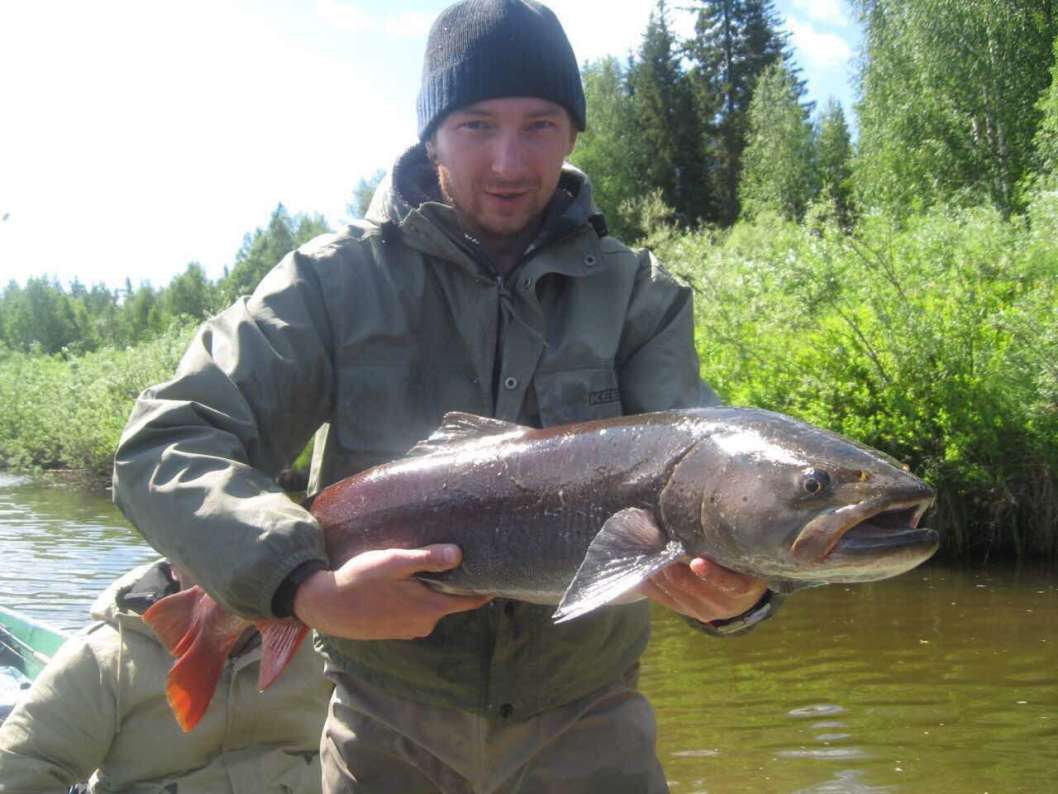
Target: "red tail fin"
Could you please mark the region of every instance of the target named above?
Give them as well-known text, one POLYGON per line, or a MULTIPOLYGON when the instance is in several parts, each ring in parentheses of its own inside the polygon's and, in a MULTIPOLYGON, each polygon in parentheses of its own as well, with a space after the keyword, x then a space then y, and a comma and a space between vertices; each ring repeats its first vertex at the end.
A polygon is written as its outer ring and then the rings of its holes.
POLYGON ((249 622, 228 612, 198 587, 193 587, 157 601, 144 615, 144 619, 174 655, 178 657, 168 676, 166 692, 168 701, 183 731, 188 732, 199 722, 208 707, 221 676, 227 656, 249 622))
POLYGON ((309 631, 306 625, 294 620, 260 622, 256 624, 262 638, 262 656, 259 675, 259 689, 263 691, 275 681, 293 657, 309 631))
POLYGON ((194 611, 205 592, 196 586, 162 598, 144 612, 143 619, 173 655, 179 655, 177 649, 191 624, 194 611))

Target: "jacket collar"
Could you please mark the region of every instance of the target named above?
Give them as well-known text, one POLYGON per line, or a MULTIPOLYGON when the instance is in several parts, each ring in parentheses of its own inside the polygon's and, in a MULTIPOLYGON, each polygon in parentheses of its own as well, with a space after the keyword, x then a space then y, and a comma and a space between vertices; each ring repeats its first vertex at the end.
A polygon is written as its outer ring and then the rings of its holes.
MULTIPOLYGON (((461 227, 454 209, 443 201, 434 165, 428 159, 424 144, 418 143, 404 152, 378 186, 365 218, 379 226, 399 229, 402 240, 411 247, 433 256, 437 256, 471 269, 478 276, 492 278, 482 266, 484 255, 461 227)), ((589 275, 602 264, 598 230, 606 225, 592 199, 591 185, 586 175, 572 166, 565 165, 556 192, 548 206, 546 217, 540 233, 526 251, 526 258, 534 262, 551 262, 549 267, 532 269, 572 276, 589 275), (550 244, 568 238, 576 239, 576 256, 544 257, 550 244)))

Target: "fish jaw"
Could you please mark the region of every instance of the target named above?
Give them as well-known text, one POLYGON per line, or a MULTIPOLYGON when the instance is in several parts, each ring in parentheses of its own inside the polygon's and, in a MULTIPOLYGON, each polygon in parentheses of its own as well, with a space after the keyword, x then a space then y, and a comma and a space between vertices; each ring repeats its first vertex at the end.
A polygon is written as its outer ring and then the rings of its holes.
POLYGON ((918 527, 922 517, 932 503, 933 493, 923 484, 912 492, 900 495, 883 495, 821 513, 806 524, 791 544, 789 555, 794 571, 793 578, 838 582, 871 581, 895 576, 915 567, 931 557, 940 544, 937 531, 918 527))

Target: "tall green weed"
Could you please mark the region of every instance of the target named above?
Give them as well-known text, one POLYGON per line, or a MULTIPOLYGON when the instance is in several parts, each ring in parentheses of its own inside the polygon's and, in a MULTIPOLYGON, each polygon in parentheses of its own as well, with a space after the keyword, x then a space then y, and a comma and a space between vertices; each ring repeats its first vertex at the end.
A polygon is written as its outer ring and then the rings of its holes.
POLYGON ((193 333, 193 326, 177 325, 159 337, 136 346, 122 349, 105 348, 79 356, 35 355, 0 349, 0 468, 23 470, 50 468, 84 469, 104 476, 110 471, 113 452, 138 394, 148 386, 170 378, 193 333))
POLYGON ((939 489, 933 523, 942 529, 948 549, 960 557, 1004 553, 1055 558, 1058 545, 1058 201, 1041 197, 1024 217, 1006 220, 995 209, 937 209, 896 225, 881 216, 863 218, 855 233, 845 234, 818 212, 801 226, 769 216, 738 225, 724 235, 704 232, 668 240, 657 253, 697 288, 697 342, 704 376, 731 404, 754 405, 786 412, 861 440, 904 461, 939 489))

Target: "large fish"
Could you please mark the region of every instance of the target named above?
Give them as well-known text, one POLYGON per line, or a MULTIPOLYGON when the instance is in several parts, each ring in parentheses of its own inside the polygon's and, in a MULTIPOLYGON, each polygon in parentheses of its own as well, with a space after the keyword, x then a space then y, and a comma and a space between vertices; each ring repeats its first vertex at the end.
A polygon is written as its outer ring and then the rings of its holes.
MULTIPOLYGON (((310 508, 323 530, 329 559, 335 567, 365 550, 456 543, 464 551, 462 565, 451 571, 419 576, 444 592, 491 595, 556 606, 555 622, 574 619, 602 606, 637 599, 636 587, 668 565, 701 556, 740 572, 767 579, 773 589, 785 592, 824 583, 872 581, 901 574, 928 559, 938 547, 938 533, 917 525, 934 498, 931 489, 890 457, 830 432, 780 414, 755 409, 707 408, 661 412, 537 429, 461 413, 447 414, 440 429, 403 458, 342 480, 319 493, 310 508)), ((144 617, 178 658, 169 677, 167 695, 181 725, 188 731, 205 711, 230 647, 250 623, 226 611, 196 587, 157 602, 144 617)), ((308 629, 295 620, 258 622, 264 645, 260 682, 263 689, 280 673, 308 629)))

